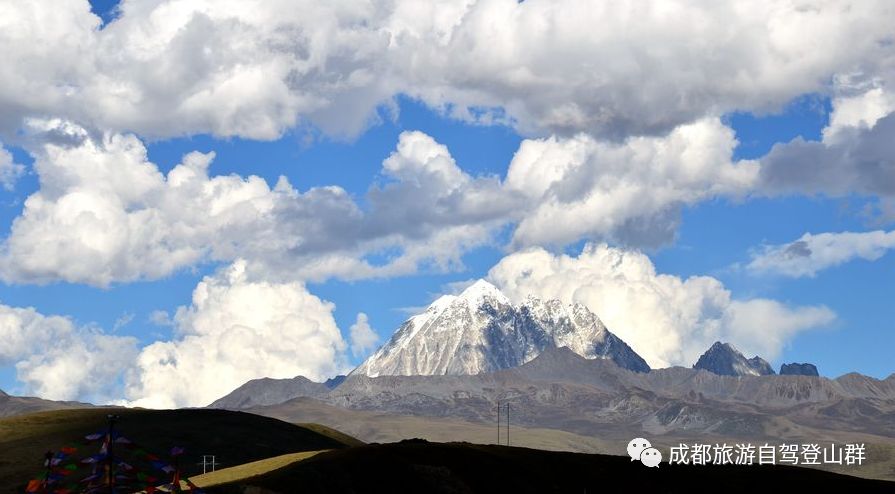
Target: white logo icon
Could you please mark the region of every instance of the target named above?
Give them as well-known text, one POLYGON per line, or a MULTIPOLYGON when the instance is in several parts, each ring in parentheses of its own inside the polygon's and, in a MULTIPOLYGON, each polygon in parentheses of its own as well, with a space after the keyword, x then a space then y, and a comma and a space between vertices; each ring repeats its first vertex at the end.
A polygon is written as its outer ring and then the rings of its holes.
POLYGON ((640 459, 640 453, 647 448, 651 448, 654 446, 650 442, 645 439, 641 437, 635 439, 631 439, 631 442, 628 443, 628 456, 630 456, 632 461, 640 459))
POLYGON ((647 440, 643 438, 635 438, 628 443, 627 450, 628 453, 631 458, 631 461, 640 460, 642 451, 648 448, 652 447, 651 443, 647 440))
POLYGON ((627 448, 627 454, 631 457, 631 461, 638 460, 648 467, 658 467, 658 466, 662 459, 662 455, 660 451, 652 446, 650 442, 643 438, 635 438, 628 443, 627 448))
POLYGON ((662 459, 662 455, 660 451, 655 448, 650 447, 645 449, 641 452, 640 459, 643 464, 648 467, 658 467, 658 466, 662 459))

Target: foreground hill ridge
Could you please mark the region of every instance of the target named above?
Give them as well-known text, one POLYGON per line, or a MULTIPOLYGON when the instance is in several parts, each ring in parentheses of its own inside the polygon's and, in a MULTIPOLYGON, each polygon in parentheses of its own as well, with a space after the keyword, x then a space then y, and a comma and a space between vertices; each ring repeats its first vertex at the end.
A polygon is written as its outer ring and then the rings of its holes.
POLYGON ((678 465, 648 470, 626 457, 543 450, 518 447, 451 442, 443 443, 412 439, 386 444, 371 444, 326 452, 251 479, 247 482, 259 492, 297 492, 296 486, 301 486, 301 492, 317 493, 348 492, 478 493, 487 492, 537 493, 550 492, 601 492, 606 490, 607 479, 624 479, 625 492, 718 492, 721 484, 725 493, 751 493, 769 490, 773 492, 838 490, 853 489, 863 493, 891 492, 894 483, 790 466, 752 466, 730 465, 708 467, 697 465, 678 465))
POLYGON ((588 359, 609 359, 625 369, 647 373, 651 367, 630 346, 608 330, 599 317, 582 304, 576 303, 565 305, 558 300, 544 300, 531 296, 515 306, 498 288, 484 280, 479 280, 457 295, 445 295, 436 300, 423 312, 406 320, 387 342, 351 373, 371 376, 390 375, 471 375, 519 366, 531 360, 548 347, 566 347, 588 359))
MULTIPOLYGON (((233 466, 289 453, 346 448, 357 442, 344 441, 345 434, 334 434, 324 428, 300 425, 241 411, 198 409, 158 410, 97 407, 37 412, 11 417, 0 418, 0 494, 25 492, 27 481, 43 472, 41 459, 46 451, 58 451, 61 447, 74 446, 73 458, 86 458, 99 452, 100 443, 84 443, 84 435, 106 430, 108 426, 107 415, 113 413, 119 417, 115 429, 129 440, 159 457, 162 462, 170 461, 167 452, 174 446, 185 447, 185 457, 190 459, 179 464, 183 475, 187 477, 202 473, 202 466, 196 462, 205 454, 215 454, 221 467, 233 466)), ((76 482, 90 473, 90 467, 74 470, 64 483, 76 482)), ((120 458, 138 468, 142 468, 127 448, 121 448, 120 458)), ((160 484, 167 480, 157 471, 153 470, 150 475, 158 476, 160 484)))
MULTIPOLYGON (((849 488, 862 492, 892 492, 893 482, 854 477, 854 470, 833 472, 789 466, 729 465, 713 466, 683 465, 667 466, 649 471, 623 454, 597 454, 505 445, 481 444, 453 440, 433 442, 417 438, 385 443, 364 443, 340 431, 314 424, 296 424, 246 413, 218 410, 187 409, 183 410, 121 410, 120 429, 142 447, 152 451, 164 450, 174 442, 184 448, 180 478, 187 477, 207 493, 366 492, 597 492, 605 489, 606 479, 623 478, 629 491, 664 492, 669 489, 691 492, 715 492, 722 482, 726 492, 754 492, 772 485, 775 490, 849 488), (202 466, 191 461, 212 450, 220 462, 217 471, 202 474, 202 466)), ((39 460, 45 451, 84 433, 102 428, 110 409, 96 408, 38 413, 16 418, 0 419, 0 456, 0 493, 24 492, 26 479, 43 470, 39 460)), ((74 483, 91 471, 84 469, 63 477, 74 483)), ((153 484, 168 482, 161 475, 153 484)))

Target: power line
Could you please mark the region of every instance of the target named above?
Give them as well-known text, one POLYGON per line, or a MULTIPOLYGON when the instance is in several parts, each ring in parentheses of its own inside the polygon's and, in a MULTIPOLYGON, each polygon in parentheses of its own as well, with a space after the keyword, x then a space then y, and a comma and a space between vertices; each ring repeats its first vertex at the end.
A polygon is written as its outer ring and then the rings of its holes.
MULTIPOLYGON (((510 402, 505 403, 506 415, 505 427, 506 445, 509 446, 510 444, 510 402)), ((497 444, 501 446, 501 414, 504 408, 498 399, 496 410, 497 408, 497 444)))

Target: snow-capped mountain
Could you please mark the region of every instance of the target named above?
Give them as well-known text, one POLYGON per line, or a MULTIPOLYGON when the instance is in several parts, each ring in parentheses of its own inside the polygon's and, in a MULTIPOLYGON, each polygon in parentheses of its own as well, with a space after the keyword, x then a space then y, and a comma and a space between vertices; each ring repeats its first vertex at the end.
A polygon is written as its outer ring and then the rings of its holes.
POLYGON ((727 343, 715 342, 698 360, 692 368, 701 369, 720 375, 745 376, 771 375, 775 373, 768 362, 758 356, 748 359, 733 346, 727 343))
POLYGON ((557 300, 544 301, 531 296, 518 306, 514 306, 497 288, 480 279, 457 296, 446 295, 433 302, 424 312, 405 321, 389 341, 351 373, 374 377, 381 375, 470 375, 519 366, 531 360, 547 347, 567 347, 582 357, 610 359, 621 367, 640 372, 650 371, 648 364, 625 343, 609 331, 595 314, 580 304, 564 305, 557 300))

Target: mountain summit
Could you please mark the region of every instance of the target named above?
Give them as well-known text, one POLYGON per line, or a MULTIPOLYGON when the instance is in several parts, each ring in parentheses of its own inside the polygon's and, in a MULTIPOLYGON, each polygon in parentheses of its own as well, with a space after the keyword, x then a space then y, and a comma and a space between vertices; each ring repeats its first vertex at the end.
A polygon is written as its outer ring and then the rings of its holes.
POLYGON ((792 375, 815 376, 819 376, 817 368, 814 364, 808 363, 793 363, 787 364, 785 363, 781 365, 780 371, 780 375, 792 375))
POLYGON ((457 296, 447 295, 436 300, 422 313, 412 317, 402 324, 388 342, 351 373, 375 377, 381 375, 470 375, 519 366, 533 359, 545 349, 551 347, 567 347, 582 357, 610 359, 621 367, 640 372, 650 371, 648 364, 625 343, 606 328, 597 316, 581 304, 564 305, 558 300, 543 300, 530 296, 516 307, 497 287, 480 279, 457 296))
POLYGON ((734 347, 727 343, 715 342, 698 360, 692 368, 701 369, 720 375, 743 376, 771 375, 775 373, 768 362, 758 356, 748 359, 734 347))

